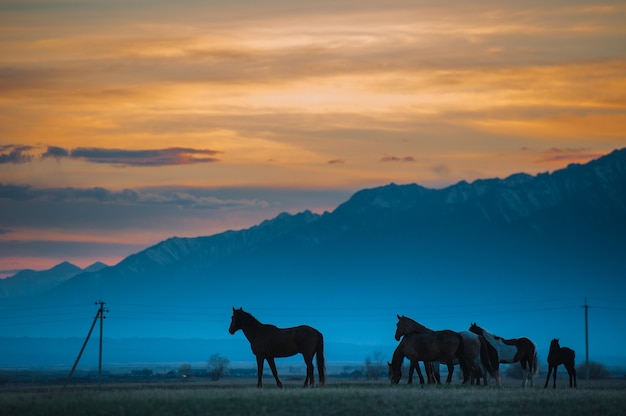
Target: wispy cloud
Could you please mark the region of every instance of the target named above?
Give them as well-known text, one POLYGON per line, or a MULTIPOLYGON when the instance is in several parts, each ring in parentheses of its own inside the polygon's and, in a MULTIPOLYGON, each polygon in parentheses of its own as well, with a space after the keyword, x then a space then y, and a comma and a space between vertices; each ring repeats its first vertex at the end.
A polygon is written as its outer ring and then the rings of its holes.
POLYGON ((386 155, 380 158, 381 163, 382 162, 415 162, 416 160, 414 157, 410 156, 400 156, 402 157, 390 155, 386 155))
POLYGON ((539 158, 538 163, 553 162, 585 163, 593 159, 600 158, 603 154, 599 152, 595 152, 587 148, 559 148, 553 147, 539 154, 539 158))
POLYGON ((27 153, 34 148, 32 146, 22 145, 13 145, 0 145, 0 164, 11 163, 17 163, 15 164, 26 163, 32 161, 33 157, 31 154, 27 153))
POLYGON ((174 148, 139 150, 109 149, 103 148, 77 148, 73 150, 68 150, 58 147, 49 146, 46 152, 42 154, 42 158, 52 157, 57 159, 66 158, 78 159, 94 163, 101 163, 122 166, 153 166, 180 165, 198 163, 207 163, 218 162, 217 158, 211 157, 221 152, 213 150, 185 148, 174 148))
POLYGON ((183 188, 173 189, 147 189, 139 190, 125 189, 121 191, 114 191, 102 187, 82 188, 67 187, 63 188, 38 188, 26 185, 0 184, 0 200, 20 201, 78 203, 82 202, 115 203, 138 205, 168 205, 191 209, 210 209, 259 206, 264 207, 268 205, 266 201, 255 199, 225 199, 213 196, 210 190, 187 189, 183 188))

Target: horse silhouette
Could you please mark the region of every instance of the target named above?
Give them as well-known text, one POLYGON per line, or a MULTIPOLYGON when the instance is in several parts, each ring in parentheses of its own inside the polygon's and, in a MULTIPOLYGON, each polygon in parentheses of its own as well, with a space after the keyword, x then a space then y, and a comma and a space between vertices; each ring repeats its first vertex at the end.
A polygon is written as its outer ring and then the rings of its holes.
POLYGON ((497 336, 478 326, 474 323, 472 323, 469 330, 474 333, 483 336, 488 343, 497 350, 499 362, 508 364, 520 362, 524 375, 523 376, 522 387, 526 387, 529 380, 531 385, 534 386, 533 377, 538 373, 538 363, 536 346, 533 341, 525 337, 511 339, 507 339, 497 336))
POLYGON ((559 343, 559 339, 556 338, 551 341, 547 360, 549 365, 549 368, 544 388, 548 386, 549 379, 553 370, 553 388, 556 388, 556 375, 558 366, 563 364, 567 371, 569 376, 569 387, 572 388, 572 380, 573 382, 573 387, 577 387, 576 379, 575 358, 575 351, 567 347, 560 347, 559 343))
POLYGON ((410 332, 403 336, 401 341, 393 353, 392 362, 388 363, 390 381, 397 385, 402 376, 401 369, 404 357, 406 357, 412 362, 422 361, 427 362, 442 361, 447 365, 448 369, 447 383, 451 382, 452 376, 454 369, 454 359, 458 360, 464 374, 468 374, 468 366, 465 357, 463 339, 458 333, 450 330, 444 330, 425 333, 410 332))
POLYGON ((262 387, 262 378, 264 359, 268 362, 278 387, 282 388, 282 383, 278 376, 274 358, 287 357, 301 353, 307 368, 303 387, 314 386, 314 374, 313 357, 316 356, 320 384, 325 385, 325 373, 324 342, 322 333, 312 327, 305 325, 287 328, 279 328, 273 325, 262 323, 241 308, 237 309, 233 308, 233 313, 228 333, 232 334, 241 329, 250 343, 253 354, 256 356, 258 375, 257 387, 262 387))

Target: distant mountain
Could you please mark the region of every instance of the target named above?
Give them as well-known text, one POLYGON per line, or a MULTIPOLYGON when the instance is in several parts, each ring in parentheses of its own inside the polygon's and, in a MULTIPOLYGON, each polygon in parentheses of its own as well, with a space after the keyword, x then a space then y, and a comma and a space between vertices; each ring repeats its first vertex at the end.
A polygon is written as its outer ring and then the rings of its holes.
POLYGON ((10 277, 0 280, 0 298, 7 297, 29 296, 41 294, 70 279, 83 271, 82 269, 68 262, 63 262, 50 269, 43 271, 23 270, 10 277))
MULTIPOLYGON (((21 272, 2 283, 15 285, 9 290, 2 286, 3 296, 43 294, 42 280, 47 280, 45 298, 32 295, 33 303, 68 304, 99 299, 131 305, 209 305, 227 313, 230 306, 254 305, 263 302, 310 309, 351 301, 361 302, 365 311, 372 305, 391 305, 399 295, 414 294, 415 301, 434 296, 503 296, 499 288, 504 282, 521 281, 518 291, 548 290, 564 294, 563 280, 580 281, 594 277, 596 285, 607 284, 623 278, 626 247, 626 148, 583 165, 575 164, 554 172, 536 175, 516 174, 503 179, 489 179, 458 183, 443 189, 430 189, 414 184, 385 186, 359 191, 333 211, 320 215, 307 211, 292 215, 285 213, 248 229, 195 238, 171 238, 130 256, 115 266, 89 269, 81 273, 52 274, 52 270, 45 272, 21 272), (473 287, 477 293, 467 294, 468 287, 473 287)), ((168 335, 189 331, 186 325, 149 327, 135 324, 124 333, 134 335, 141 332, 166 331, 168 335)), ((224 330, 221 320, 217 327, 221 334, 224 330)))
POLYGON ((109 266, 103 263, 98 261, 83 269, 84 272, 97 272, 109 266))

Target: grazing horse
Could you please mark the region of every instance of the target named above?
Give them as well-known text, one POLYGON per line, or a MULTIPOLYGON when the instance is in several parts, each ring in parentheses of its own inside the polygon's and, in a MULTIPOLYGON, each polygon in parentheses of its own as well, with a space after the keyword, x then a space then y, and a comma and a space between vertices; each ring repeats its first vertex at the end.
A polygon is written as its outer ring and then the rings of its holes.
POLYGON ((466 374, 468 370, 464 352, 463 338, 454 331, 446 330, 427 333, 418 333, 412 332, 403 336, 402 340, 394 352, 392 362, 388 363, 389 367, 389 376, 392 383, 397 385, 401 377, 401 369, 404 356, 413 362, 423 361, 427 362, 442 361, 448 366, 448 372, 447 383, 451 382, 454 366, 453 362, 455 358, 458 359, 462 369, 466 374))
POLYGON ((520 362, 523 373, 522 387, 526 387, 528 380, 531 386, 534 386, 533 377, 538 373, 538 363, 536 345, 529 339, 525 337, 510 339, 506 339, 492 334, 486 330, 472 323, 469 330, 474 333, 483 336, 488 343, 497 350, 498 358, 498 362, 503 363, 512 364, 510 363, 520 362))
POLYGON ((559 340, 555 338, 551 342, 547 360, 549 365, 549 369, 544 387, 545 389, 548 385, 549 379, 552 371, 554 371, 553 378, 553 388, 556 388, 556 377, 557 369, 560 364, 564 364, 569 376, 569 387, 572 388, 572 378, 573 380, 573 386, 577 388, 576 380, 575 357, 575 351, 567 347, 560 347, 559 340))
POLYGON ((262 387, 262 378, 264 359, 268 362, 278 387, 283 388, 278 376, 275 363, 275 357, 288 357, 301 353, 304 359, 307 368, 304 386, 314 385, 314 375, 313 356, 316 354, 320 385, 325 385, 324 341, 322 333, 312 327, 304 325, 288 328, 279 328, 273 325, 261 323, 249 313, 233 307, 233 313, 229 330, 230 335, 241 329, 250 343, 252 351, 256 357, 258 372, 258 378, 257 387, 262 387))

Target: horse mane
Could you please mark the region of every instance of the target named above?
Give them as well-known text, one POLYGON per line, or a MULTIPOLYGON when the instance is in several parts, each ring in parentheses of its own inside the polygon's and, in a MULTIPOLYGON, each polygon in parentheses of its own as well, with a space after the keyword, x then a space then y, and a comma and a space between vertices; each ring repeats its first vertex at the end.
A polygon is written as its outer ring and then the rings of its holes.
POLYGON ((241 308, 237 309, 233 308, 233 312, 239 314, 240 318, 246 323, 261 324, 261 322, 257 319, 250 313, 245 311, 241 308))
POLYGON ((432 331, 430 332, 434 331, 430 329, 419 323, 411 318, 404 315, 397 315, 398 319, 401 320, 405 320, 409 322, 412 326, 420 328, 422 330, 427 331, 432 331))
POLYGON ((481 330, 482 335, 487 334, 492 337, 496 340, 500 341, 504 343, 506 340, 502 337, 494 334, 477 325, 476 323, 472 323, 472 326, 477 328, 481 330))

